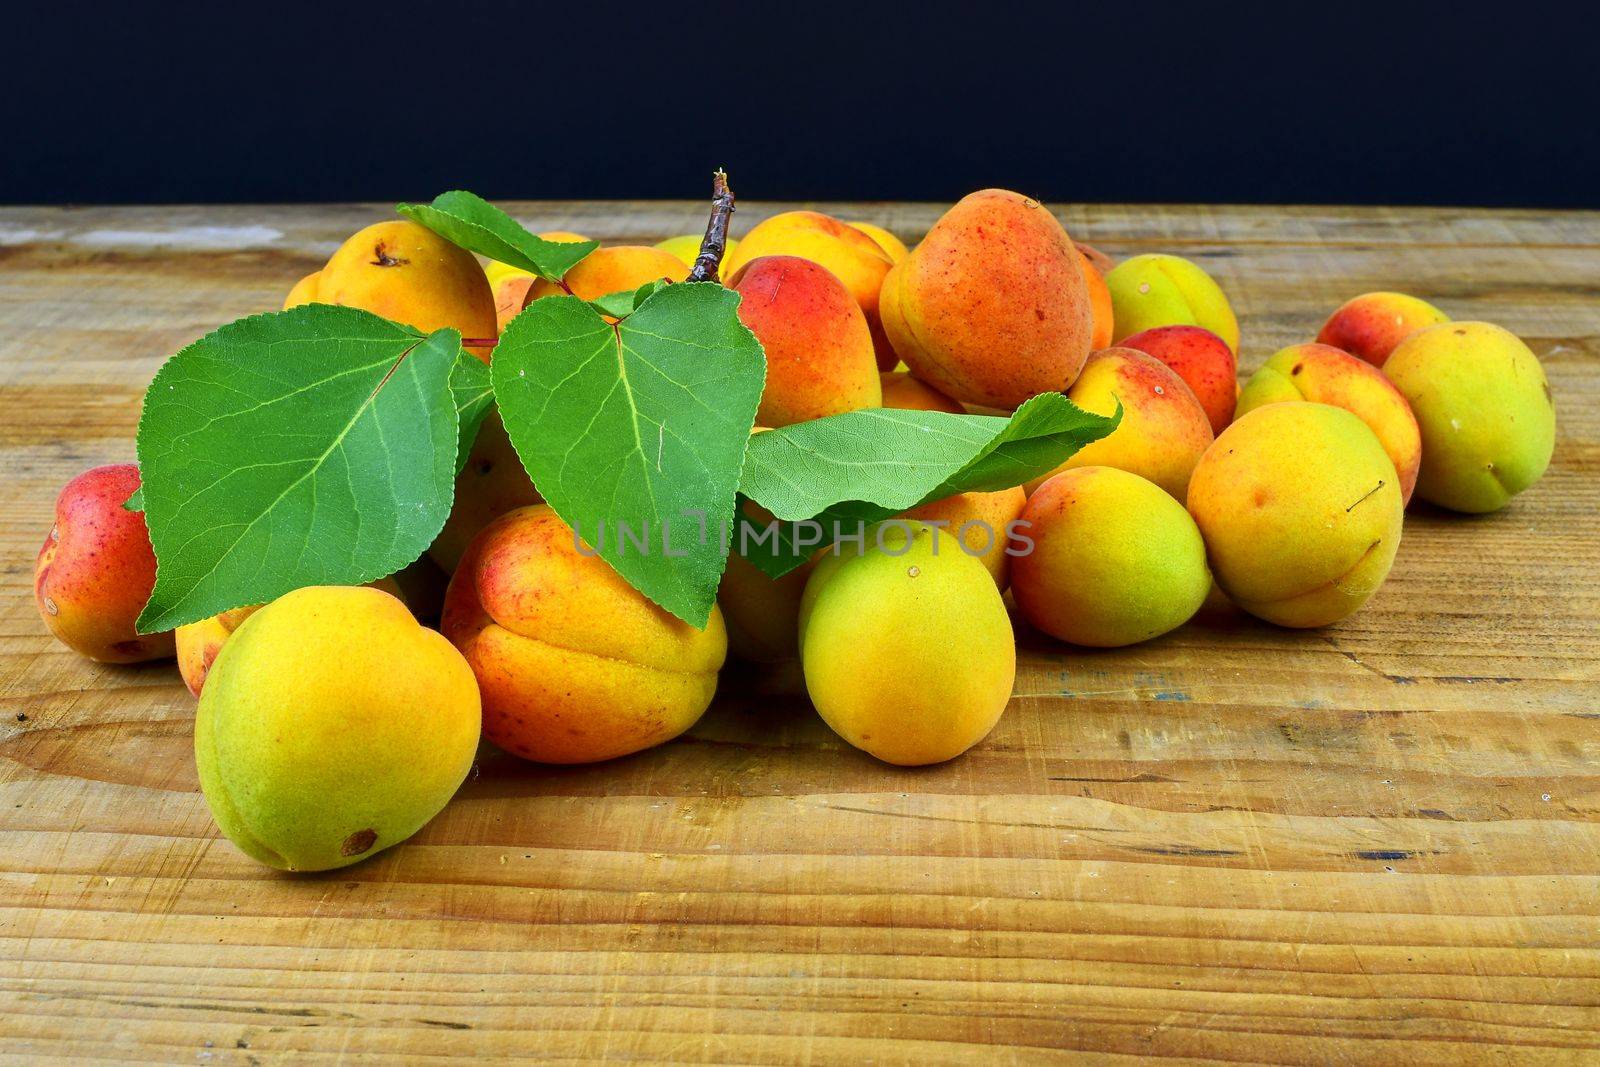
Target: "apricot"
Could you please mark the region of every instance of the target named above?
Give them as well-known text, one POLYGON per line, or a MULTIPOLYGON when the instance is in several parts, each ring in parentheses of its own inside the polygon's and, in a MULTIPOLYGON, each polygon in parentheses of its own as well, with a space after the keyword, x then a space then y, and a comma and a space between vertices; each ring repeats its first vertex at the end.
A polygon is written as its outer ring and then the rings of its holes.
POLYGON ((1089 353, 1094 333, 1093 310, 1082 257, 1054 216, 1038 202, 1007 190, 990 189, 968 195, 943 215, 913 252, 890 271, 881 289, 884 325, 895 350, 917 377, 959 401, 1010 410, 1040 392, 1066 389, 1075 380, 1089 353))
MULTIPOLYGON (((769 664, 786 663, 798 659, 798 614, 803 591, 815 558, 775 580, 743 557, 736 549, 730 552, 718 591, 718 604, 724 618, 730 653, 746 662, 769 664)), ((775 522, 772 512, 747 499, 741 499, 740 508, 758 527, 775 522)), ((770 427, 755 426, 751 434, 769 431, 770 427)))
POLYGON ((318 286, 320 271, 313 271, 300 279, 291 289, 287 295, 283 306, 284 310, 318 301, 318 286))
POLYGON ((1157 327, 1134 334, 1122 341, 1122 347, 1137 349, 1155 357, 1175 371, 1190 387, 1206 412, 1214 434, 1222 431, 1234 418, 1239 391, 1236 355, 1222 339, 1210 331, 1198 326, 1173 325, 1157 327))
POLYGON ((1050 479, 1029 498, 1021 517, 1033 548, 1012 561, 1012 594, 1021 612, 1035 628, 1067 642, 1094 647, 1116 647, 1148 640, 1181 626, 1201 608, 1212 585, 1204 543, 1192 516, 1170 494, 1144 478, 1111 467, 1089 466, 1069 470, 1050 479))
POLYGON ((882 372, 880 376, 884 408, 939 411, 955 414, 966 414, 966 409, 958 402, 903 371, 882 372))
POLYGON ((1103 276, 1115 268, 1116 262, 1108 255, 1096 247, 1086 242, 1074 241, 1074 245, 1090 264, 1103 276))
POLYGON ((1382 373, 1369 363, 1331 346, 1313 343, 1290 346, 1275 353, 1245 386, 1237 401, 1240 415, 1272 402, 1307 400, 1345 408, 1358 416, 1374 432, 1397 469, 1403 502, 1409 502, 1416 480, 1422 451, 1420 431, 1408 403, 1382 373))
POLYGON ((1028 484, 1028 493, 1036 491, 1050 476, 1072 468, 1090 466, 1112 466, 1149 479, 1181 501, 1184 497, 1192 470, 1213 439, 1209 418, 1190 388, 1177 373, 1156 358, 1135 350, 1118 347, 1094 353, 1067 395, 1081 408, 1098 414, 1113 415, 1119 400, 1123 408, 1122 421, 1111 434, 1085 446, 1051 473, 1028 484))
MULTIPOLYGON (((593 300, 612 293, 636 289, 656 280, 683 281, 687 273, 682 262, 670 253, 652 247, 622 245, 596 249, 566 273, 562 281, 573 295, 585 300, 593 300)), ((528 288, 524 305, 545 296, 562 294, 565 290, 551 282, 536 279, 528 288)))
POLYGON ((1422 457, 1415 489, 1423 499, 1458 512, 1481 513, 1497 510, 1541 478, 1548 466, 1555 446, 1555 408, 1545 372, 1535 354, 1513 333, 1489 323, 1468 321, 1431 326, 1410 335, 1390 355, 1383 370, 1413 410, 1421 433, 1422 457))
MULTIPOLYGON (((655 248, 669 253, 679 260, 686 270, 692 268, 699 254, 704 238, 704 233, 680 235, 655 244, 655 248)), ((725 242, 723 263, 727 261, 739 244, 739 239, 728 237, 725 242)))
POLYGON ((882 404, 882 391, 870 331, 858 304, 834 275, 816 262, 792 256, 767 256, 748 262, 731 280, 731 288, 741 295, 737 316, 756 336, 766 352, 767 376, 757 415, 757 423, 772 428, 882 404))
POLYGON ((452 509, 443 527, 428 550, 429 557, 446 572, 453 572, 474 537, 493 520, 515 509, 541 503, 544 499, 534 486, 509 439, 498 411, 494 410, 487 415, 457 477, 452 509))
POLYGON ((990 573, 999 589, 1004 590, 1010 582, 1010 557, 1006 550, 1010 540, 1011 524, 1022 515, 1028 497, 1021 486, 993 492, 966 492, 927 502, 903 513, 901 518, 917 520, 940 531, 940 551, 952 550, 943 539, 952 538, 955 543, 953 547, 979 560, 990 573))
POLYGON ((1189 486, 1188 507, 1204 539, 1213 574, 1224 595, 1245 611, 1285 627, 1319 627, 1353 614, 1382 585, 1399 545, 1404 507, 1394 465, 1367 424, 1346 409, 1318 403, 1271 403, 1240 417, 1216 439, 1196 468, 1189 486))
POLYGON ((386 593, 363 587, 312 587, 292 592, 253 612, 235 629, 211 669, 195 718, 195 754, 202 790, 217 825, 237 847, 263 864, 291 871, 325 870, 350 865, 409 838, 444 807, 470 771, 480 735, 479 696, 470 670, 458 651, 440 635, 419 625, 402 603, 386 593))
POLYGON ((95 467, 70 480, 58 495, 52 527, 36 559, 34 586, 36 603, 43 621, 57 639, 83 656, 104 663, 132 663, 172 656, 175 647, 172 633, 139 634, 134 626, 152 591, 156 575, 156 562, 143 514, 127 511, 121 506, 141 484, 138 469, 133 463, 95 467))
MULTIPOLYGON (((316 301, 359 308, 426 332, 448 327, 458 330, 465 339, 486 339, 498 335, 494 296, 482 267, 471 254, 421 225, 405 220, 377 223, 356 233, 335 251, 318 276, 316 301)), ((487 363, 491 349, 475 346, 468 349, 487 363)))
POLYGON ((721 276, 731 280, 747 264, 760 257, 776 255, 796 256, 816 262, 834 274, 856 300, 871 330, 880 370, 891 369, 897 361, 880 322, 879 296, 883 281, 892 264, 888 256, 870 236, 828 215, 812 211, 790 211, 770 217, 749 230, 734 252, 723 259, 721 276))
MULTIPOLYGON (((176 653, 180 676, 193 696, 201 697, 205 681, 220 651, 239 626, 263 605, 254 605, 232 609, 194 623, 179 626, 175 632, 176 653)), ((391 576, 366 584, 370 588, 378 589, 406 603, 399 582, 391 576)))
MULTIPOLYGON (((520 311, 525 305, 528 290, 537 276, 527 270, 498 261, 491 260, 483 266, 495 299, 497 326, 502 334, 506 326, 520 311)), ((567 231, 546 231, 536 235, 545 240, 559 242, 584 242, 589 238, 567 231)))
POLYGON ((1085 255, 1082 262, 1084 277, 1090 300, 1092 323, 1091 351, 1099 351, 1112 345, 1115 325, 1113 304, 1109 288, 1096 264, 1085 255))
POLYGON ((532 273, 510 269, 490 281, 495 303, 497 331, 503 333, 510 321, 516 317, 526 304, 528 291, 537 278, 532 273))
POLYGON ((1319 331, 1315 342, 1338 348, 1381 369, 1396 346, 1416 330, 1450 321, 1442 311, 1421 299, 1397 292, 1380 291, 1362 294, 1349 300, 1335 310, 1319 331))
POLYGON ((803 594, 799 626, 802 666, 808 693, 824 721, 848 743, 892 764, 919 765, 941 762, 961 754, 989 733, 1007 706, 1015 677, 1016 655, 1013 630, 999 591, 985 566, 941 538, 942 550, 934 546, 938 531, 921 523, 892 519, 866 530, 866 551, 823 554, 803 594))
POLYGON ((718 604, 724 618, 730 652, 739 659, 755 663, 778 663, 798 658, 798 620, 801 598, 812 567, 809 563, 775 580, 734 551, 729 556, 718 590, 718 604))
POLYGON ((604 760, 636 752, 674 738, 695 724, 711 701, 727 650, 727 634, 720 610, 714 607, 705 630, 689 626, 647 600, 590 550, 576 545, 573 531, 546 504, 519 509, 497 519, 478 535, 461 561, 447 592, 440 628, 470 662, 482 692, 485 735, 506 751, 539 762, 576 763, 604 760))
POLYGON ((1115 333, 1118 344, 1131 335, 1160 326, 1173 325, 1198 325, 1216 334, 1237 354, 1239 343, 1239 328, 1233 311, 1223 291, 1205 271, 1191 261, 1173 255, 1145 254, 1125 260, 1105 276, 1115 310, 1115 333))
POLYGON ((909 254, 909 250, 905 243, 887 229, 869 222, 855 221, 846 224, 864 233, 873 240, 889 259, 891 264, 899 262, 909 254))

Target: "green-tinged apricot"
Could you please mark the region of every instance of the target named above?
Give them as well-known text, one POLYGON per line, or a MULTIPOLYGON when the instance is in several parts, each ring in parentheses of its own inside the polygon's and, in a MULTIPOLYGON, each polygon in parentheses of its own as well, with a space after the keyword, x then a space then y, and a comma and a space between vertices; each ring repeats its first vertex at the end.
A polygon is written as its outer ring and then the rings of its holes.
POLYGON ((439 633, 421 627, 403 604, 385 592, 361 587, 312 587, 287 594, 246 617, 225 643, 206 680, 195 721, 195 755, 204 796, 219 827, 241 850, 266 865, 293 871, 324 870, 349 865, 407 839, 443 808, 469 772, 477 748, 480 719, 478 691, 466 661, 439 633))
POLYGON ((728 647, 721 612, 714 608, 704 631, 687 625, 647 600, 592 551, 577 544, 572 529, 544 504, 505 514, 480 532, 457 567, 448 590, 440 628, 468 660, 482 690, 484 734, 503 749, 525 758, 552 763, 592 762, 629 754, 668 741, 694 725, 711 701, 728 647))
POLYGON ((1458 512, 1481 513, 1497 510, 1541 478, 1549 464, 1555 446, 1555 411, 1551 392, 1541 362, 1521 340, 1503 328, 1485 322, 1456 322, 1426 328, 1404 339, 1385 363, 1384 372, 1409 403, 1421 430, 1422 456, 1416 487, 1421 498, 1458 512))
POLYGON ((1007 706, 1015 675, 1014 635, 1001 596, 988 570, 925 524, 891 519, 866 531, 866 551, 824 554, 818 561, 803 595, 800 619, 801 659, 808 693, 823 719, 847 742, 887 762, 902 765, 939 763, 961 754, 989 733, 1007 706))
POLYGON ((1269 403, 1305 400, 1341 407, 1357 415, 1374 431, 1393 463, 1399 476, 1403 501, 1409 501, 1416 481, 1421 455, 1421 439, 1417 423, 1406 400, 1380 371, 1368 363, 1331 346, 1316 343, 1290 346, 1272 355, 1244 387, 1238 398, 1237 413, 1241 415, 1269 403))
POLYGON ((767 256, 747 262, 730 280, 730 287, 742 296, 737 312, 740 321, 754 333, 766 353, 767 376, 757 415, 758 424, 773 428, 882 404, 882 391, 871 332, 857 302, 835 276, 820 264, 796 256, 767 256))
POLYGON ((1037 201, 1009 191, 992 189, 970 194, 946 212, 911 253, 891 270, 883 282, 880 305, 886 331, 895 351, 917 377, 958 401, 1010 410, 1040 392, 1066 389, 1077 377, 1090 351, 1094 330, 1092 299, 1085 278, 1085 260, 1055 217, 1037 201))
POLYGON ((1237 354, 1239 342, 1238 324, 1227 298, 1215 281, 1196 264, 1180 257, 1161 254, 1144 254, 1125 260, 1105 276, 1114 304, 1116 343, 1136 333, 1165 325, 1198 325, 1221 337, 1231 350, 1237 354))
POLYGON ((513 510, 543 502, 510 442, 499 412, 495 409, 486 417, 456 481, 455 495, 450 515, 428 552, 433 561, 446 572, 453 572, 474 537, 493 520, 513 510))
POLYGON ((1449 321, 1448 316, 1431 304, 1418 298, 1397 292, 1380 291, 1363 294, 1348 301, 1335 310, 1318 333, 1316 342, 1340 349, 1381 369, 1395 347, 1408 336, 1417 330, 1449 321))
POLYGON ((1201 608, 1212 584, 1202 537, 1191 516, 1169 493, 1145 479, 1111 467, 1091 466, 1068 470, 1048 480, 1028 500, 1021 518, 1033 548, 1012 560, 1012 592, 1019 609, 1033 626, 1062 640, 1093 647, 1117 647, 1155 638, 1183 624, 1201 608))
POLYGON ((1404 507, 1394 466, 1377 437, 1361 419, 1345 409, 1317 402, 1271 403, 1240 417, 1216 439, 1195 468, 1188 490, 1188 507, 1204 538, 1213 575, 1226 596, 1246 612, 1286 627, 1320 627, 1347 617, 1369 599, 1386 578, 1400 541, 1404 507))
POLYGON ((122 505, 140 485, 139 469, 131 463, 96 467, 70 480, 57 497, 54 523, 36 558, 34 585, 36 604, 44 623, 58 640, 83 656, 104 663, 134 663, 173 655, 173 633, 139 634, 134 626, 154 587, 157 565, 142 513, 125 511, 122 505))
MULTIPOLYGON (((1154 357, 1133 349, 1111 348, 1093 354, 1067 395, 1080 407, 1100 415, 1113 415, 1120 401, 1123 412, 1121 422, 1112 433, 1083 447, 1052 473, 1083 466, 1111 466, 1137 474, 1159 485, 1179 500, 1184 500, 1191 471, 1213 439, 1209 418, 1193 392, 1176 372, 1154 357)), ((1050 475, 1029 482, 1028 491, 1033 493, 1050 475)))
MULTIPOLYGON (((498 335, 494 296, 484 270, 470 253, 421 225, 403 219, 375 224, 356 233, 335 251, 317 277, 316 302, 359 308, 426 332, 448 327, 458 330, 466 339, 488 339, 498 335)), ((477 345, 468 349, 487 363, 491 349, 477 345)))

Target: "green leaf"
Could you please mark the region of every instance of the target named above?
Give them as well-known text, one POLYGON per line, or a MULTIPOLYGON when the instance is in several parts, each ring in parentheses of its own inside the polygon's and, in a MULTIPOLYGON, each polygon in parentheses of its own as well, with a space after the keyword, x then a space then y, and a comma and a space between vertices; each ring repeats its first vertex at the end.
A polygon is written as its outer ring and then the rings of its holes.
POLYGON ((605 295, 589 302, 592 307, 603 315, 607 315, 618 319, 628 316, 635 308, 635 290, 624 290, 605 295))
POLYGON ((610 293, 589 302, 601 314, 620 319, 625 317, 641 306, 652 296, 661 289, 675 283, 659 278, 646 283, 635 290, 627 290, 610 293))
MULTIPOLYGON (((886 518, 930 501, 967 491, 995 491, 1020 485, 1053 470, 1083 446, 1108 434, 1120 423, 1121 407, 1110 417, 1084 411, 1058 392, 1033 396, 1008 418, 896 409, 866 409, 776 429, 750 439, 740 492, 785 522, 818 521, 829 541, 835 523, 853 531, 857 524, 886 518)), ((775 578, 802 564, 808 554, 789 528, 780 527, 778 539, 748 550, 749 538, 734 537, 733 548, 775 578)))
POLYGON ((646 283, 637 289, 633 295, 632 306, 636 309, 642 305, 657 292, 663 288, 674 283, 658 277, 646 283))
POLYGON ((137 624, 141 632, 158 632, 245 604, 265 602, 307 584, 363 584, 392 572, 419 557, 442 527, 451 507, 459 429, 451 378, 461 354, 461 335, 449 328, 426 335, 355 308, 309 305, 239 320, 191 344, 164 363, 147 392, 137 438, 146 518, 158 562, 156 586, 137 624))
POLYGON ((138 513, 144 511, 143 496, 143 488, 141 484, 141 487, 137 488, 123 504, 122 506, 124 510, 134 513, 138 513))
POLYGON ((492 383, 488 366, 470 352, 463 349, 451 371, 450 385, 456 409, 459 430, 455 472, 461 472, 483 421, 493 405, 492 383))
POLYGON ((691 625, 706 625, 727 554, 719 532, 731 521, 741 465, 766 375, 761 345, 737 319, 738 294, 714 284, 673 284, 658 291, 622 322, 609 325, 592 306, 574 297, 546 297, 532 303, 508 327, 497 348, 491 371, 500 412, 511 440, 538 490, 567 523, 642 594, 691 625), (649 540, 647 552, 628 539, 620 524, 649 540))
POLYGON ((464 191, 450 191, 439 195, 429 205, 397 204, 398 213, 432 230, 461 247, 514 267, 529 271, 551 282, 559 282, 566 272, 599 246, 598 241, 554 242, 537 237, 503 211, 472 193, 464 191))

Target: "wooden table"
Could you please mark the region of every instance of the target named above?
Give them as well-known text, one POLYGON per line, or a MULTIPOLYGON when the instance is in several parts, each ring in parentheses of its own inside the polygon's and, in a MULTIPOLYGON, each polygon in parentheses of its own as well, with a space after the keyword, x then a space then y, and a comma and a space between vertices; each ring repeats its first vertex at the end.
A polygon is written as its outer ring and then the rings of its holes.
MULTIPOLYGON (((1328 630, 1292 633, 1244 619, 1190 625, 1162 640, 1115 652, 1079 652, 1025 635, 1015 701, 989 740, 953 764, 910 772, 879 764, 840 743, 802 702, 728 693, 685 740, 609 765, 553 770, 487 754, 457 800, 412 842, 325 876, 282 876, 255 865, 217 835, 198 792, 190 741, 193 706, 171 663, 118 669, 85 662, 47 638, 30 596, 32 567, 59 485, 88 465, 131 459, 141 392, 164 356, 224 321, 278 305, 289 285, 383 207, 0 209, 0 928, 0 1059, 120 1057, 195 1063, 390 1062, 400 1056, 806 1063, 1184 1060, 1313 1063, 1597 1062, 1600 1042, 1600 215, 1405 209, 1088 207, 1062 209, 1069 231, 1118 255, 1163 249, 1197 259, 1224 284, 1242 319, 1246 373, 1279 346, 1308 339, 1338 301, 1367 289, 1400 288, 1520 333, 1546 364, 1559 412, 1557 456, 1547 478, 1500 514, 1474 519, 1414 508, 1390 581, 1362 613, 1328 630)), ((702 225, 701 203, 514 204, 523 219, 612 241, 649 242, 702 225)), ((831 208, 916 238, 939 213, 935 206, 856 204, 831 208)), ((789 205, 745 205, 737 229, 789 205)))

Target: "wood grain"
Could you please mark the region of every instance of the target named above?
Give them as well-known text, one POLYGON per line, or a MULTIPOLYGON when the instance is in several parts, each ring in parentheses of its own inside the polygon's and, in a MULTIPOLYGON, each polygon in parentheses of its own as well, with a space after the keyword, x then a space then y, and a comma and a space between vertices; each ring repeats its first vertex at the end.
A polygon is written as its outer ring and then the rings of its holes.
MULTIPOLYGON (((1330 309, 1358 291, 1396 287, 1437 302, 1454 317, 1492 319, 1525 337, 1547 366, 1559 410, 1558 447, 1549 476, 1499 515, 1469 519, 1413 508, 1392 578, 1364 612, 1327 631, 1287 632, 1241 618, 1202 619, 1150 645, 1081 653, 1025 633, 1014 704, 990 740, 954 764, 911 772, 883 766, 841 744, 800 701, 766 697, 737 678, 687 739, 597 768, 541 769, 488 752, 456 802, 408 844, 327 876, 279 876, 254 865, 218 836, 198 794, 189 739, 194 708, 171 665, 96 667, 48 640, 31 601, 31 567, 59 486, 87 465, 130 459, 141 392, 163 357, 224 321, 266 308, 381 207, 0 209, 0 1059, 378 1063, 458 1054, 493 1060, 821 1063, 967 1062, 1568 1063, 1600 1061, 1600 236, 1600 214, 1312 208, 1078 207, 1061 210, 1070 232, 1116 255, 1167 250, 1198 259, 1231 294, 1242 322, 1247 373, 1280 345, 1308 339, 1330 309)), ((513 209, 538 227, 646 243, 703 225, 704 204, 525 204, 513 209)), ((916 238, 940 211, 933 205, 855 204, 830 208, 916 238)), ((783 207, 741 204, 734 232, 783 207)))

